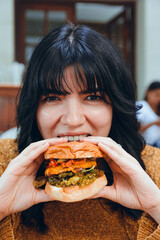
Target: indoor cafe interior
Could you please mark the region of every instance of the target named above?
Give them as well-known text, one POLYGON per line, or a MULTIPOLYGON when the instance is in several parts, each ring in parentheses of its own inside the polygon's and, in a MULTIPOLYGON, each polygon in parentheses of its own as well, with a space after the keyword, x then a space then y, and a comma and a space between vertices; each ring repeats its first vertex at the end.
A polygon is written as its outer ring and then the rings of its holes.
POLYGON ((30 59, 32 53, 35 47, 44 36, 53 29, 69 21, 75 24, 84 24, 100 32, 112 41, 120 50, 131 72, 133 81, 137 83, 137 99, 142 99, 146 86, 154 79, 160 79, 160 4, 160 0, 99 0, 97 1, 91 0, 6 0, 1 0, 0 3, 0 113, 0 134, 16 126, 15 118, 16 108, 16 96, 21 84, 26 67, 30 59))

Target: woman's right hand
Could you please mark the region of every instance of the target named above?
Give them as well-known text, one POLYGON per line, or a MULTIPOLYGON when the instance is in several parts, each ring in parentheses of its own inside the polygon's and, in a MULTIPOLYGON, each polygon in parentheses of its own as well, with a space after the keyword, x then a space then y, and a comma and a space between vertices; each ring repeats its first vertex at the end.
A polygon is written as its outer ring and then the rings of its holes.
POLYGON ((48 139, 37 142, 31 144, 25 149, 15 158, 11 161, 5 171, 0 178, 0 220, 9 215, 13 213, 21 211, 26 209, 40 202, 52 201, 53 199, 46 194, 44 190, 40 189, 34 189, 33 182, 35 178, 37 172, 44 159, 43 158, 43 154, 51 144, 52 145, 58 144, 63 142, 67 142, 67 138, 54 138, 52 139, 48 139))

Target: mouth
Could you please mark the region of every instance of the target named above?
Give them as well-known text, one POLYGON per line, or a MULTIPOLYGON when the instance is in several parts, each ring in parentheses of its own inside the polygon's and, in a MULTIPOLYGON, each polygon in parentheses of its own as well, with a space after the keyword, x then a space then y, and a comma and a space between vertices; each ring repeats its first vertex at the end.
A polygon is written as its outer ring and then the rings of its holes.
MULTIPOLYGON (((64 138, 65 136, 68 140, 68 142, 77 141, 78 141, 81 139, 79 138, 91 136, 90 134, 83 134, 81 135, 63 135, 64 138)), ((60 138, 61 137, 63 136, 56 136, 60 138)))

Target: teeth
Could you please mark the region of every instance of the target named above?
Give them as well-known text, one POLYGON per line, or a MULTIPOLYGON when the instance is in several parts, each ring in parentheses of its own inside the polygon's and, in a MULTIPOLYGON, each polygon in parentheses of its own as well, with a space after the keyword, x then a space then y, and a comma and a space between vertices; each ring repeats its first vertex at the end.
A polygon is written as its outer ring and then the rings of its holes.
POLYGON ((79 138, 86 137, 88 136, 86 135, 80 135, 76 136, 64 136, 68 138, 68 141, 79 141, 81 139, 79 138))

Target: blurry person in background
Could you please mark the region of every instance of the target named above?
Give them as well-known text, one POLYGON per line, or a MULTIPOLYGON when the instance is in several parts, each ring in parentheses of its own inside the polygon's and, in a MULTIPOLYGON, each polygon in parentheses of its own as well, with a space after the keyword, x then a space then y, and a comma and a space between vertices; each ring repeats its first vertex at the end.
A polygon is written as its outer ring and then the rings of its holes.
POLYGON ((159 80, 152 82, 147 89, 145 95, 144 100, 138 101, 137 103, 138 105, 142 105, 142 109, 138 111, 138 118, 140 125, 140 132, 144 139, 145 139, 146 143, 153 146, 160 147, 160 80, 159 80))

